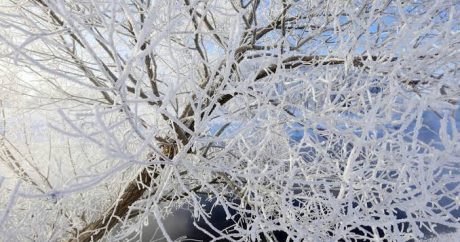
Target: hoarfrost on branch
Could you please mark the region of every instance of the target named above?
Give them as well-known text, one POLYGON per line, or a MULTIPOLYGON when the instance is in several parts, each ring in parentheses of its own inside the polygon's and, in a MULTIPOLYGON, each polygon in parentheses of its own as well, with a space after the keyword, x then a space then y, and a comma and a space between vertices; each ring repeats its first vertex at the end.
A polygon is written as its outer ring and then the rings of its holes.
POLYGON ((169 241, 176 239, 162 223, 164 217, 179 208, 188 208, 194 218, 207 224, 202 229, 212 240, 245 241, 275 240, 275 233, 282 232, 292 241, 355 241, 360 238, 375 241, 404 241, 438 235, 437 225, 459 229, 460 116, 459 111, 460 3, 452 0, 399 1, 287 0, 270 1, 198 0, 114 0, 110 1, 58 0, 0 1, 0 66, 2 73, 0 85, 0 237, 7 241, 81 241, 138 239, 149 219, 154 219, 162 236, 169 241), (203 207, 204 202, 222 208, 225 213, 223 220, 234 220, 230 227, 223 229, 213 226, 211 212, 203 207))

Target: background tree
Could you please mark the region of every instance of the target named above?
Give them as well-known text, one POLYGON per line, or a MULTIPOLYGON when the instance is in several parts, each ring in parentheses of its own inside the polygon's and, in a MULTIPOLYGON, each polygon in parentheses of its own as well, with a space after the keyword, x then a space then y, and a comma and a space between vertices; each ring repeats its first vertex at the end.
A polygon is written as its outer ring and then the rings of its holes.
POLYGON ((437 235, 436 225, 459 228, 458 217, 454 216, 459 207, 459 116, 458 111, 459 81, 459 3, 450 0, 404 1, 345 1, 341 0, 317 1, 231 1, 179 0, 175 1, 133 0, 127 1, 39 0, 21 1, 1 1, 0 16, 0 37, 3 75, 0 95, 2 107, 1 162, 0 235, 8 241, 53 241, 57 240, 88 241, 105 238, 112 241, 135 237, 152 214, 165 238, 172 241, 161 221, 163 217, 178 207, 188 207, 194 217, 209 225, 205 232, 214 240, 275 240, 274 232, 282 231, 293 241, 354 241, 361 238, 377 241, 403 241, 425 237, 427 231, 437 235), (212 225, 208 211, 201 206, 206 199, 225 210, 225 220, 233 220, 235 224, 223 230, 212 225))

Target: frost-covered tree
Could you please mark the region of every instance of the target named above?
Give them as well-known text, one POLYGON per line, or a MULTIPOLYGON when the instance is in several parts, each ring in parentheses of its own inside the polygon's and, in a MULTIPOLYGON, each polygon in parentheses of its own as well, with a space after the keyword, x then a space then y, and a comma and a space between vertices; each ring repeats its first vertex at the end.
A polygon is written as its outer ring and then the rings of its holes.
POLYGON ((186 208, 213 241, 277 241, 275 234, 283 233, 290 241, 404 241, 437 235, 437 226, 459 229, 460 187, 460 108, 460 2, 453 0, 163 0, 1 0, 0 5, 0 124, 0 241, 82 241, 138 239, 148 221, 154 219, 162 236, 169 241, 174 240, 162 223, 164 217, 179 208, 186 208), (210 210, 202 207, 206 203, 224 210, 226 215, 217 219, 233 221, 226 229, 214 227, 210 210))

